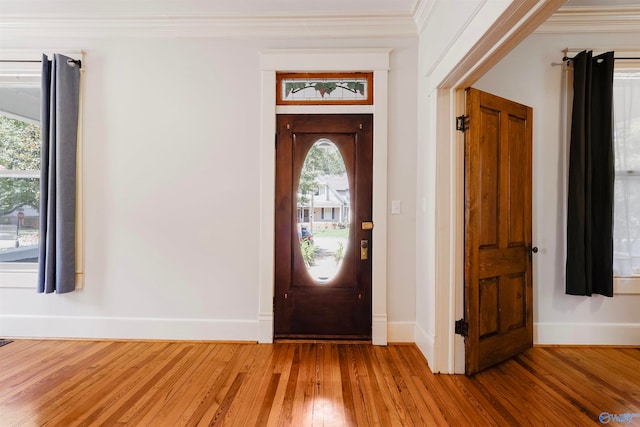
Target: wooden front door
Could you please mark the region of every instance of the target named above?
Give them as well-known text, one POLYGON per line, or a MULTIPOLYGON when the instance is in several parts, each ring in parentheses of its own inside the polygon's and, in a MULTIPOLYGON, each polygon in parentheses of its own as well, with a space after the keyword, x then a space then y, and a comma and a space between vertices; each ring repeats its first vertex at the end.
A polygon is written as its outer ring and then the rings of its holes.
POLYGON ((274 338, 326 338, 371 339, 371 311, 372 231, 368 226, 372 218, 372 189, 373 119, 371 115, 278 115, 277 120, 276 158, 274 338), (344 163, 345 175, 341 178, 326 171, 317 174, 310 178, 305 163, 311 151, 317 144, 334 147, 344 163), (314 270, 320 262, 337 267, 333 275, 318 274, 314 270), (319 249, 321 239, 338 239, 331 236, 344 236, 330 249, 319 249), (323 208, 339 210, 343 217, 322 216, 323 208), (311 184, 315 185, 313 191, 302 190, 311 184), (298 214, 309 210, 309 218, 298 214))
POLYGON ((470 375, 507 359, 531 347, 533 343, 531 235, 531 184, 532 108, 471 88, 467 92, 468 128, 465 135, 465 318, 468 328, 465 344, 466 373, 470 375))

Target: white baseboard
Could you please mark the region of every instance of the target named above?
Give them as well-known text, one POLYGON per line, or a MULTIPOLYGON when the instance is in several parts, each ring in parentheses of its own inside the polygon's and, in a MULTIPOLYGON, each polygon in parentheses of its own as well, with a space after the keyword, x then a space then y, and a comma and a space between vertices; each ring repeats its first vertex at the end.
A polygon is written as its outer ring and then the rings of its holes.
POLYGON ((258 316, 258 342, 264 344, 273 343, 274 338, 273 335, 273 313, 260 313, 258 316))
POLYGON ((427 361, 429 368, 433 370, 434 363, 435 345, 435 337, 425 331, 417 324, 415 324, 415 340, 416 344, 427 361))
MULTIPOLYGON (((61 338, 121 339, 213 340, 230 341, 257 341, 261 343, 273 343, 272 322, 272 315, 259 316, 258 321, 149 318, 119 318, 15 315, 0 315, 0 337, 61 338)), ((387 322, 383 318, 374 323, 378 332, 373 340, 375 345, 385 345, 389 342, 415 342, 415 322, 387 322)))
POLYGON ((534 344, 543 345, 601 345, 640 346, 640 323, 538 323, 534 325, 534 344))
POLYGON ((415 322, 388 322, 387 327, 388 339, 389 343, 415 343, 415 322))
POLYGON ((201 340, 224 341, 258 341, 258 323, 254 321, 207 319, 128 318, 82 317, 14 315, 0 315, 0 336, 18 338, 78 338, 101 339, 146 339, 169 340, 201 340))
POLYGON ((388 323, 386 315, 378 315, 372 317, 372 345, 387 345, 388 341, 388 323))

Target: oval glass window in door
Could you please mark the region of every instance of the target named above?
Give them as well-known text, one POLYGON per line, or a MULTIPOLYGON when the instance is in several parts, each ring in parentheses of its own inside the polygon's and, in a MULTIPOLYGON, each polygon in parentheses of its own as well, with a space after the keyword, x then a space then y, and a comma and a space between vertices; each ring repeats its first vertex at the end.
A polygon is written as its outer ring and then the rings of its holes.
POLYGON ((350 195, 349 182, 343 157, 335 144, 327 139, 320 139, 314 143, 307 154, 301 171, 297 195, 297 222, 299 244, 303 260, 309 273, 314 280, 321 284, 330 281, 338 272, 349 241, 350 219, 350 195))

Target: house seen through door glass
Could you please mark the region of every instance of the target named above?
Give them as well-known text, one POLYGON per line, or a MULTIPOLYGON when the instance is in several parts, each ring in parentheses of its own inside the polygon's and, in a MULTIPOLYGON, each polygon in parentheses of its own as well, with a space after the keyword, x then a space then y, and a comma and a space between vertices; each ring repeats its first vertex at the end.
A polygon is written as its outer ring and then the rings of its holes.
POLYGON ((350 208, 350 197, 349 184, 345 164, 337 146, 328 139, 323 138, 314 143, 307 154, 300 174, 297 196, 297 204, 298 234, 302 256, 306 267, 312 278, 321 284, 331 280, 338 272, 349 240, 350 208))

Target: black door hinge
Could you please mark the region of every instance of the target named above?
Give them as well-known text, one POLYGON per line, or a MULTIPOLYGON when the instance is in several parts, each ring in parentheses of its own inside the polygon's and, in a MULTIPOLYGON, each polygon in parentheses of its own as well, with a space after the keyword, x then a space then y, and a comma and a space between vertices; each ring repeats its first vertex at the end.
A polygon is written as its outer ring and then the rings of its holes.
POLYGON ((469 125, 469 117, 464 115, 463 115, 456 117, 456 130, 461 131, 463 132, 467 130, 469 125))
POLYGON ((467 337, 468 335, 468 324, 464 319, 460 319, 460 320, 455 321, 455 333, 462 336, 467 337))

